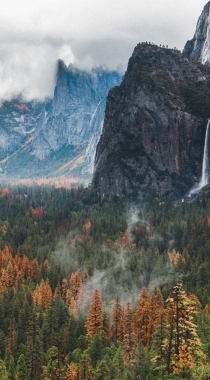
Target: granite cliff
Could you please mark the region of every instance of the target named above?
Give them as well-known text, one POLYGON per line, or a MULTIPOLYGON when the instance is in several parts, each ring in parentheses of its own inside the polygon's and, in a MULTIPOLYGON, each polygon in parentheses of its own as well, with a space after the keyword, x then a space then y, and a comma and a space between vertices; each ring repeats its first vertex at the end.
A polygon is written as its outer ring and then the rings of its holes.
POLYGON ((101 199, 106 199, 110 200, 114 197, 132 197, 141 191, 152 192, 162 198, 176 198, 184 195, 200 179, 205 135, 207 121, 210 116, 210 70, 206 66, 192 61, 178 51, 159 47, 151 44, 138 44, 129 61, 127 70, 121 85, 110 90, 107 100, 104 125, 101 137, 97 147, 93 180, 92 185, 97 191, 101 199))
POLYGON ((88 72, 83 72, 71 66, 67 67, 60 59, 58 63, 56 86, 53 99, 47 99, 43 102, 36 101, 25 103, 21 97, 10 102, 5 102, 0 108, 0 171, 6 176, 25 177, 54 176, 63 175, 84 177, 92 175, 96 146, 101 133, 107 94, 110 88, 120 83, 123 75, 114 71, 107 71, 99 68, 88 72))
POLYGON ((195 61, 201 62, 201 63, 205 64, 210 65, 210 0, 205 6, 198 20, 195 33, 192 39, 192 40, 187 41, 187 42, 184 48, 184 54, 189 58, 195 61))

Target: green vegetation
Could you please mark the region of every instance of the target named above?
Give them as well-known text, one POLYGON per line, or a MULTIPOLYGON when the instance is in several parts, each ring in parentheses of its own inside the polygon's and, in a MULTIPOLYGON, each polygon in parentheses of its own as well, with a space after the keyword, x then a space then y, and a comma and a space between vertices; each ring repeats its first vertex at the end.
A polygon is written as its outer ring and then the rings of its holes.
POLYGON ((109 380, 126 379, 187 379, 208 378, 210 365, 210 268, 209 261, 210 239, 210 187, 199 197, 192 202, 180 203, 162 202, 156 198, 137 202, 129 206, 118 201, 114 203, 99 203, 94 190, 75 187, 70 189, 47 186, 28 186, 0 187, 0 379, 45 379, 105 379, 109 380))
POLYGON ((196 116, 198 116, 204 118, 209 118, 210 100, 210 84, 209 82, 207 86, 201 82, 189 82, 189 83, 185 85, 181 85, 179 90, 180 94, 183 98, 186 105, 186 110, 190 113, 196 116))

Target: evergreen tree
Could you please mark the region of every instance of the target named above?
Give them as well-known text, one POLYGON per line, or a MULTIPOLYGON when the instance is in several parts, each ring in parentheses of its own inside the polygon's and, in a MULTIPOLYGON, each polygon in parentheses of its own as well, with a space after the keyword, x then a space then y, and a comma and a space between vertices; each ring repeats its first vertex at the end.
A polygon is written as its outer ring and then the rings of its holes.
POLYGON ((59 328, 58 321, 58 317, 56 312, 55 305, 53 302, 49 308, 48 308, 44 317, 42 329, 43 343, 43 348, 46 350, 53 346, 57 346, 58 342, 59 334, 58 330, 59 328))
POLYGON ((77 322, 74 316, 72 315, 70 315, 70 316, 67 333, 66 345, 66 349, 67 353, 72 352, 77 348, 76 330, 77 326, 77 322))
POLYGON ((40 380, 42 372, 43 351, 42 344, 42 340, 41 331, 38 325, 38 323, 35 312, 33 310, 30 316, 29 325, 27 333, 26 352, 26 360, 29 373, 29 380, 40 380))
POLYGON ((91 359, 91 363, 94 368, 96 367, 97 362, 101 360, 103 356, 103 354, 104 346, 100 335, 98 334, 96 334, 92 340, 92 341, 89 348, 89 354, 91 359))
POLYGON ((151 325, 152 317, 151 308, 151 304, 148 292, 146 288, 147 287, 143 287, 140 294, 135 316, 136 324, 136 333, 146 347, 149 347, 151 340, 152 336, 151 335, 151 325))
POLYGON ((16 370, 18 377, 19 380, 28 380, 28 372, 26 364, 25 357, 23 354, 21 354, 18 359, 17 364, 16 370))
POLYGON ((90 359, 89 354, 88 356, 86 352, 84 355, 83 353, 80 363, 80 375, 79 380, 92 380, 92 371, 90 365, 90 359))
POLYGON ((110 371, 105 360, 103 360, 98 363, 98 364, 94 374, 94 380, 109 380, 110 378, 110 371))
POLYGON ((102 302, 100 292, 96 289, 95 289, 92 296, 91 297, 91 301, 88 313, 87 314, 86 329, 87 327, 87 335, 91 336, 93 336, 103 330, 103 315, 102 302))
POLYGON ((159 374, 162 379, 166 376, 167 358, 168 353, 165 349, 165 343, 168 339, 169 335, 169 329, 167 317, 165 310, 163 310, 161 315, 160 316, 158 325, 154 333, 152 340, 151 350, 150 353, 151 361, 153 364, 153 368, 155 372, 159 374))
POLYGON ((181 284, 179 284, 174 287, 171 295, 168 299, 168 320, 170 321, 169 326, 169 337, 164 347, 170 354, 170 362, 167 363, 168 368, 168 372, 171 371, 179 375, 186 377, 190 371, 194 366, 202 365, 204 359, 204 355, 201 349, 201 343, 196 330, 196 326, 193 320, 194 316, 197 312, 195 306, 195 302, 188 297, 181 284))
POLYGON ((0 361, 0 379, 3 380, 8 380, 8 375, 5 364, 4 363, 1 359, 0 361))
POLYGON ((124 362, 126 366, 133 366, 135 362, 134 352, 137 345, 137 337, 135 329, 134 316, 132 310, 131 304, 132 303, 128 302, 125 309, 124 314, 124 338, 123 340, 124 350, 123 352, 124 362))
POLYGON ((124 326, 123 311, 122 307, 120 303, 120 298, 121 297, 117 296, 115 301, 112 313, 112 319, 113 323, 112 330, 113 334, 116 338, 118 340, 122 343, 124 339, 124 326))
POLYGON ((117 350, 113 358, 113 365, 114 379, 119 380, 123 379, 122 378, 124 367, 123 352, 123 347, 120 346, 117 350))

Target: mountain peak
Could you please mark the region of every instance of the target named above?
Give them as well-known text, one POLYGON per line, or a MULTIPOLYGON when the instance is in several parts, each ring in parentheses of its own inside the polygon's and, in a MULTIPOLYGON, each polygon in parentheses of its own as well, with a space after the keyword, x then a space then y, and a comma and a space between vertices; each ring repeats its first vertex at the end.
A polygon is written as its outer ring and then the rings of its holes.
POLYGON ((208 100, 210 76, 208 68, 190 60, 177 50, 158 47, 152 44, 143 43, 137 45, 129 61, 127 70, 121 85, 110 90, 107 99, 103 131, 97 147, 92 185, 98 193, 100 198, 110 200, 114 197, 130 197, 137 196, 141 190, 146 194, 154 192, 161 198, 174 198, 184 196, 200 178, 204 142, 207 119, 209 115, 210 104, 208 100))
POLYGON ((204 64, 210 65, 210 0, 204 7, 202 12, 198 20, 195 33, 192 40, 187 41, 183 51, 186 56, 191 59, 200 62, 204 64))

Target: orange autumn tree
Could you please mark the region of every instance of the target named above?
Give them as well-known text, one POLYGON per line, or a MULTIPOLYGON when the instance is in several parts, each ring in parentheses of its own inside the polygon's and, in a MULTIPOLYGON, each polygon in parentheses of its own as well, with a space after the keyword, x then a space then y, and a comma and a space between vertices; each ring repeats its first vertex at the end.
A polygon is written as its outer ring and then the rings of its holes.
POLYGON ((2 269, 1 273, 0 282, 0 295, 6 290, 8 289, 9 285, 9 278, 7 273, 5 269, 2 269))
POLYGON ((80 272, 77 268, 76 272, 72 273, 71 277, 70 278, 70 286, 71 294, 69 308, 70 313, 75 315, 76 316, 81 309, 85 298, 85 288, 88 281, 88 273, 87 269, 84 269, 84 272, 82 277, 81 278, 80 272))
POLYGON ((171 264, 172 263, 175 267, 180 263, 181 264, 185 264, 185 260, 182 255, 173 248, 172 252, 168 252, 168 256, 171 264))
POLYGON ((124 338, 124 325, 123 310, 120 301, 120 297, 117 295, 114 305, 112 313, 112 322, 113 320, 112 332, 113 334, 116 338, 118 340, 122 343, 124 338))
POLYGON ((181 284, 174 286, 173 290, 167 301, 168 323, 169 331, 168 340, 165 341, 165 349, 168 354, 168 361, 167 363, 168 373, 172 372, 185 378, 187 373, 194 367, 201 365, 205 356, 201 349, 201 344, 196 330, 197 328, 193 320, 195 315, 198 314, 198 305, 196 305, 196 299, 193 300, 194 297, 187 295, 181 284))
POLYGON ((152 319, 151 310, 151 304, 149 295, 147 290, 146 287, 143 287, 140 293, 135 315, 136 323, 135 328, 136 326, 136 333, 139 339, 140 337, 142 341, 144 345, 144 346, 149 347, 149 346, 151 342, 152 335, 151 334, 151 323, 152 319))
POLYGON ((103 331, 105 332, 107 339, 110 339, 111 335, 110 324, 110 319, 108 315, 104 312, 103 313, 103 331))
POLYGON ((209 318, 210 316, 210 306, 208 303, 205 307, 206 314, 209 318))
MULTIPOLYGON (((34 281, 40 278, 40 267, 36 259, 29 261, 29 259, 24 255, 22 259, 18 254, 14 254, 14 253, 10 247, 6 246, 5 246, 3 250, 0 250, 0 270, 5 269, 9 271, 11 275, 10 276, 11 279, 13 275, 14 276, 19 277, 21 280, 23 276, 25 278, 31 277, 34 281), (8 263, 9 267, 8 269, 8 263), (9 262, 11 263, 10 265, 9 262)), ((47 261, 45 261, 44 266, 46 262, 47 261)))
POLYGON ((83 236, 83 240, 85 243, 89 242, 90 238, 91 224, 90 220, 89 222, 88 220, 83 226, 84 235, 83 236))
POLYGON ((40 285, 37 284, 35 289, 33 293, 33 297, 34 303, 38 306, 44 311, 47 309, 50 304, 52 300, 52 291, 50 285, 48 277, 45 282, 43 279, 40 284, 40 285))
POLYGON ((80 289, 82 285, 82 281, 79 270, 77 268, 76 272, 72 273, 72 274, 70 278, 70 284, 72 295, 75 300, 77 300, 80 289))
POLYGON ((85 324, 87 331, 87 336, 89 336, 93 337, 98 333, 100 333, 103 329, 103 314, 102 301, 100 293, 98 289, 95 289, 91 297, 91 300, 89 310, 88 309, 86 324, 85 324))
POLYGON ((35 220, 39 218, 42 219, 46 217, 46 215, 45 211, 41 208, 34 208, 31 206, 30 205, 29 212, 26 213, 26 217, 27 219, 30 215, 34 221, 35 220))
POLYGON ((34 260, 30 262, 30 276, 32 280, 38 280, 40 277, 40 269, 37 259, 34 259, 34 260))
POLYGON ((66 376, 66 380, 78 380, 79 373, 78 364, 74 363, 70 363, 68 366, 66 376))

